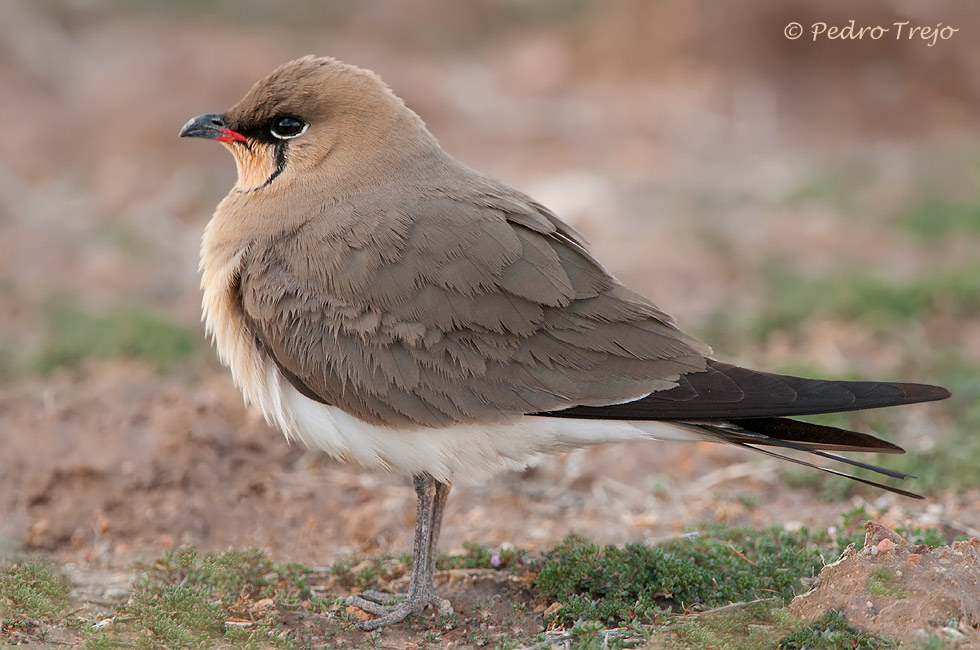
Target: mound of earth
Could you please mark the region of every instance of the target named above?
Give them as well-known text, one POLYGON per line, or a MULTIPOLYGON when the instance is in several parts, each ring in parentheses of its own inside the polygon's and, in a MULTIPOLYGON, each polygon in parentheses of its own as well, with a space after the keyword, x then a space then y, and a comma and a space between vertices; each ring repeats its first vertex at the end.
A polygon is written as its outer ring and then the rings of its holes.
POLYGON ((911 642, 921 642, 933 636, 972 644, 980 642, 980 539, 975 538, 939 548, 911 545, 896 533, 870 520, 866 526, 865 544, 859 551, 851 545, 838 560, 822 569, 815 588, 793 600, 790 607, 795 614, 809 620, 819 618, 829 610, 839 610, 854 627, 895 639, 911 642))

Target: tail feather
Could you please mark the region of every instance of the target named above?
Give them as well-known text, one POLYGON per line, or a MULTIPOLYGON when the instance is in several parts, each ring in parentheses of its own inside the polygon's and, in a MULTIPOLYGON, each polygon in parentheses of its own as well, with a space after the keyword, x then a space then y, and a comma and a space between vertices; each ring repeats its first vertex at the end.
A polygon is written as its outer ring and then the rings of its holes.
POLYGON ((790 450, 803 452, 898 479, 916 478, 909 474, 830 453, 824 450, 899 453, 905 453, 902 448, 867 434, 780 418, 737 420, 719 423, 715 422, 687 423, 689 427, 696 430, 704 439, 752 449, 761 453, 913 498, 924 498, 918 494, 779 453, 763 447, 774 446, 790 450))
POLYGON ((795 443, 808 449, 819 449, 829 451, 846 451, 903 454, 905 450, 894 444, 871 435, 825 425, 820 425, 787 418, 772 417, 770 418, 743 418, 730 420, 732 425, 738 425, 733 431, 733 436, 736 430, 748 432, 750 437, 746 442, 757 444, 766 444, 759 442, 759 435, 775 440, 795 443))
POLYGON ((914 493, 788 456, 761 447, 774 447, 803 452, 898 479, 909 478, 907 474, 843 457, 828 451, 848 451, 882 453, 905 453, 900 447, 867 434, 793 420, 786 417, 877 408, 946 399, 951 395, 944 387, 920 384, 862 381, 821 380, 762 372, 707 359, 705 370, 681 375, 673 388, 655 392, 632 401, 602 406, 577 406, 536 415, 596 420, 625 420, 637 423, 659 421, 694 432, 699 438, 746 447, 762 453, 909 497, 923 498, 914 493))
MULTIPOLYGON (((733 444, 755 450, 761 453, 794 463, 802 465, 827 473, 845 478, 904 496, 917 499, 923 499, 923 496, 906 490, 868 479, 860 477, 830 468, 817 465, 803 460, 780 454, 763 448, 755 447, 747 443, 735 441, 727 441, 733 444)), ((883 468, 874 468, 878 470, 883 468)))

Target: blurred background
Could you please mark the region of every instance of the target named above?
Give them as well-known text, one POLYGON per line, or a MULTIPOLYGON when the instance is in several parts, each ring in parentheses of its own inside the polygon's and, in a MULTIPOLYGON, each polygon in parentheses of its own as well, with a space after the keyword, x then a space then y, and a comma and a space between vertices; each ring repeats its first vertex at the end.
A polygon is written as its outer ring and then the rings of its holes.
POLYGON ((0 6, 0 347, 0 536, 6 544, 80 561, 118 565, 137 554, 187 542, 210 548, 261 544, 280 557, 328 565, 340 553, 408 550, 415 499, 403 478, 340 465, 287 443, 244 406, 226 371, 218 366, 200 323, 197 249, 203 226, 234 180, 235 166, 222 146, 176 138, 188 117, 227 109, 274 66, 312 52, 378 71, 455 157, 538 198, 584 234, 615 275, 677 317, 682 327, 708 341, 722 360, 816 376, 918 380, 948 385, 955 397, 945 403, 821 420, 883 433, 912 453, 880 462, 920 475, 910 488, 928 493, 927 502, 913 502, 732 450, 700 445, 618 445, 550 459, 536 469, 453 491, 444 532, 444 549, 458 549, 464 540, 535 547, 555 542, 573 528, 605 543, 662 537, 702 521, 825 526, 846 507, 864 504, 887 524, 910 520, 952 536, 980 529, 980 234, 980 6, 963 1, 761 2, 546 0, 275 2, 268 1, 6 0, 0 6), (890 27, 881 40, 812 40, 812 23, 847 24, 890 27), (948 40, 896 39, 894 22, 958 29, 948 40), (794 20, 805 27, 797 41, 783 35, 794 20))

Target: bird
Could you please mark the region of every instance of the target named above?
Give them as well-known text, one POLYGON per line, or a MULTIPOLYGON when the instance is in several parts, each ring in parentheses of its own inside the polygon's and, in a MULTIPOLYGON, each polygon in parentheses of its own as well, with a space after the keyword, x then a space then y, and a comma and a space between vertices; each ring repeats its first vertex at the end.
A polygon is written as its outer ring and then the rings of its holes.
POLYGON ((436 594, 433 581, 443 511, 453 482, 478 482, 501 470, 525 468, 546 455, 602 443, 635 440, 706 440, 748 448, 911 497, 917 494, 816 463, 833 460, 901 480, 909 475, 838 455, 839 451, 902 453, 902 448, 872 435, 791 419, 798 416, 910 404, 948 398, 946 388, 922 384, 811 379, 751 370, 715 359, 710 346, 683 332, 664 310, 620 282, 592 255, 584 238, 548 208, 527 195, 462 164, 444 150, 419 117, 375 73, 331 58, 311 55, 283 64, 257 83, 228 111, 194 116, 178 135, 219 141, 233 154, 238 178, 203 230, 200 261, 203 319, 216 350, 246 399, 287 437, 341 460, 411 476, 418 501, 409 592, 395 597, 370 591, 347 600, 374 617, 360 624, 367 631, 395 624, 430 607, 440 614, 452 612, 451 601, 436 594), (785 454, 791 450, 819 457, 815 463, 785 454))

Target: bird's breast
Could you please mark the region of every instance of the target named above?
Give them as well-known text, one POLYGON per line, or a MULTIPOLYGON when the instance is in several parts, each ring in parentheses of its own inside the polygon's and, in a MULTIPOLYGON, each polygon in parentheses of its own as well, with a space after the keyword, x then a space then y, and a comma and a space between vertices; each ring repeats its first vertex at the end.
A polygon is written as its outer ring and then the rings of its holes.
POLYGON ((206 330, 216 347, 219 360, 231 370, 234 382, 243 392, 246 402, 257 405, 265 414, 274 397, 269 393, 266 377, 267 360, 247 327, 238 294, 238 282, 242 258, 247 246, 244 242, 235 242, 227 237, 217 216, 208 224, 202 241, 200 266, 202 274, 201 286, 203 291, 202 306, 206 330))

